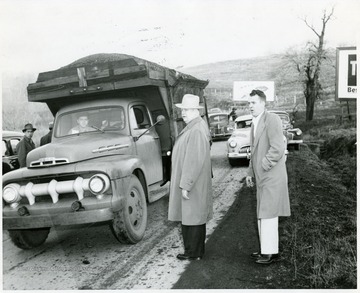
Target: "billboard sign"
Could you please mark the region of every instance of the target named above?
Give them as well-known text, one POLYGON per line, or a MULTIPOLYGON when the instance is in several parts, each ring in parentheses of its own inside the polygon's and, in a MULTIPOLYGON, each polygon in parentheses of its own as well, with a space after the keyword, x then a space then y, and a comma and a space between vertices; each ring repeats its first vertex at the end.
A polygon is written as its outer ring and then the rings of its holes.
POLYGON ((236 101, 244 102, 248 102, 248 98, 251 91, 255 89, 263 91, 265 93, 267 102, 268 101, 274 101, 275 97, 275 85, 274 81, 234 81, 233 90, 233 100, 236 101))
POLYGON ((336 71, 336 93, 335 98, 345 100, 352 99, 356 99, 357 95, 357 60, 356 47, 344 47, 342 48, 337 48, 336 71))

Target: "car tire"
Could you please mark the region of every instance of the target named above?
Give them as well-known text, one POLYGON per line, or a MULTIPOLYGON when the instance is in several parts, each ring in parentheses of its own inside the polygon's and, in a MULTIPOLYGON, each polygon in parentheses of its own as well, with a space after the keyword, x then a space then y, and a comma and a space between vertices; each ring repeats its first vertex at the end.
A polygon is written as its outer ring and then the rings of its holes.
POLYGON ((233 167, 240 165, 239 164, 238 160, 237 159, 233 159, 229 158, 228 160, 230 165, 233 167))
POLYGON ((15 245, 20 248, 26 250, 37 247, 43 244, 46 240, 50 231, 50 228, 39 228, 37 229, 26 229, 12 230, 8 230, 10 238, 15 245))
POLYGON ((110 227, 114 235, 118 241, 124 244, 134 244, 139 242, 144 236, 147 224, 147 206, 145 194, 142 184, 136 176, 132 174, 129 185, 128 190, 124 199, 124 204, 122 209, 118 212, 114 213, 114 218, 111 223, 110 227))
POLYGON ((289 145, 288 144, 287 148, 289 152, 296 150, 295 149, 295 145, 291 145, 293 144, 289 145))
POLYGON ((2 165, 2 174, 5 174, 11 171, 11 168, 8 164, 4 163, 2 165))

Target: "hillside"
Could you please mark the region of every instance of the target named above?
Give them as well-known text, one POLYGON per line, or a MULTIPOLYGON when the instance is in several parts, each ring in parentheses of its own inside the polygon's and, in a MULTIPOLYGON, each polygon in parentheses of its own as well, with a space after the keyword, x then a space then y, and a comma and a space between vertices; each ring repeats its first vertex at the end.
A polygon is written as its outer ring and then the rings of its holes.
POLYGON ((37 130, 34 134, 34 142, 38 145, 40 138, 48 132, 48 123, 54 119, 46 104, 42 103, 29 103, 27 97, 27 85, 36 81, 37 75, 36 73, 30 73, 26 72, 18 73, 12 73, 8 72, 2 74, 2 130, 8 130, 21 131, 26 123, 31 122, 37 130))
MULTIPOLYGON (((232 98, 233 81, 248 81, 246 80, 261 81, 268 80, 275 81, 275 90, 278 97, 279 105, 292 104, 296 95, 297 101, 304 104, 304 98, 302 92, 302 85, 299 80, 299 76, 293 64, 288 60, 284 54, 276 54, 267 56, 247 59, 231 60, 221 62, 206 64, 194 67, 183 68, 179 71, 210 81, 206 90, 206 94, 209 108, 218 106, 225 110, 229 109, 233 103, 232 98)), ((14 74, 6 73, 2 75, 3 86, 2 99, 3 129, 10 130, 20 130, 28 122, 32 122, 38 129, 34 136, 35 141, 47 132, 47 128, 48 122, 52 120, 52 115, 45 104, 39 103, 28 103, 26 88, 28 84, 36 80, 37 73, 30 73, 14 74)), ((323 63, 322 74, 321 79, 324 91, 323 100, 333 101, 335 88, 335 50, 330 53, 330 58, 323 63)))
MULTIPOLYGON (((212 94, 216 88, 217 92, 223 92, 225 97, 230 97, 231 95, 234 81, 275 81, 275 90, 280 102, 285 103, 292 101, 295 94, 298 98, 303 99, 303 87, 298 73, 295 67, 284 54, 274 54, 269 56, 246 59, 232 60, 208 64, 192 67, 182 68, 180 71, 187 73, 202 79, 207 79, 210 81, 207 89, 207 95, 212 94)), ((330 50, 329 58, 323 62, 322 73, 320 79, 323 87, 324 93, 323 99, 334 99, 335 85, 335 73, 336 53, 334 49, 330 50)))

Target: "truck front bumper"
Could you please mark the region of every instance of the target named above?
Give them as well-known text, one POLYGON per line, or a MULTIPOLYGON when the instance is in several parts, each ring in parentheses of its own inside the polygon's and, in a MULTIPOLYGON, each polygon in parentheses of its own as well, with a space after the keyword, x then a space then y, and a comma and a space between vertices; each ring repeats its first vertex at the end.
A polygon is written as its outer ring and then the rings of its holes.
POLYGON ((83 224, 106 221, 113 219, 114 216, 112 208, 105 208, 103 209, 85 211, 87 210, 79 211, 75 211, 64 213, 51 215, 49 214, 36 215, 5 217, 3 219, 3 230, 42 228, 47 227, 83 224))

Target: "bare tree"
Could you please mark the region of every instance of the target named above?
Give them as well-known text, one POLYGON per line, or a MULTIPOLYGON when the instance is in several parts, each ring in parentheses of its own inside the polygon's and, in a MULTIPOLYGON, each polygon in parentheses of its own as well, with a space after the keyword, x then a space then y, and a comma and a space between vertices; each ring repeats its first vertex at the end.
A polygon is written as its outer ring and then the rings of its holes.
POLYGON ((306 47, 306 54, 288 54, 288 58, 293 62, 294 62, 297 70, 303 78, 304 90, 304 94, 306 102, 306 121, 310 121, 313 119, 315 100, 320 97, 322 87, 319 79, 321 70, 322 61, 327 58, 326 55, 326 50, 324 49, 325 31, 328 21, 333 18, 334 10, 333 7, 330 13, 324 10, 322 18, 322 25, 321 32, 318 32, 313 25, 308 22, 306 18, 302 19, 306 25, 308 27, 314 32, 317 37, 317 42, 315 43, 309 42, 306 47))

